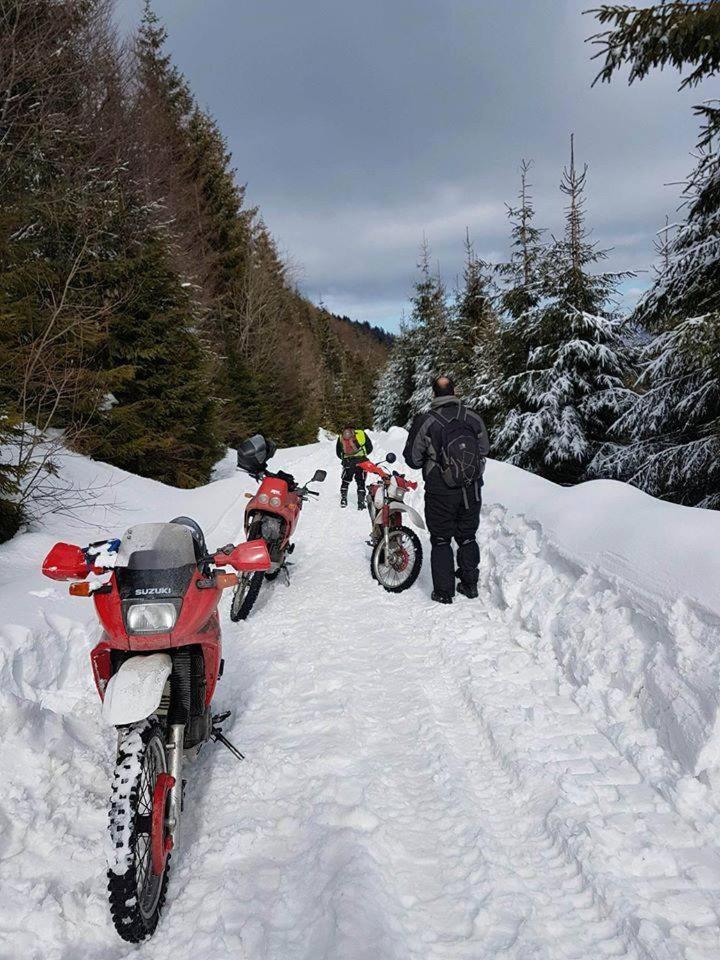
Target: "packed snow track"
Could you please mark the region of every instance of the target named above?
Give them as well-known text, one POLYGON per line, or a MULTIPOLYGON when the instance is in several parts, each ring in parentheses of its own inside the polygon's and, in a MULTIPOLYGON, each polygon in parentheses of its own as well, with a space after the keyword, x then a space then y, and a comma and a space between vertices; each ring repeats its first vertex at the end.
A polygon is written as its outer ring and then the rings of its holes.
MULTIPOLYGON (((94 506, 91 519, 69 528, 58 518, 0 548, 0 715, 3 727, 0 743, 0 959, 47 960, 225 960, 554 960, 620 957, 641 960, 707 960, 720 958, 718 614, 702 597, 652 591, 658 571, 624 579, 595 559, 564 551, 548 532, 553 523, 511 501, 526 474, 491 464, 481 529, 481 598, 444 607, 430 603, 429 562, 414 588, 400 596, 384 593, 370 577, 367 513, 340 509, 334 445, 329 440, 279 453, 273 463, 305 481, 318 466, 329 470, 319 501, 306 503, 297 531, 290 586, 267 582, 247 623, 231 624, 225 598, 222 609, 225 668, 214 706, 235 711, 225 731, 248 758, 241 765, 220 747, 207 746, 189 767, 183 834, 172 864, 166 911, 154 939, 135 949, 117 939, 107 912, 103 850, 115 734, 102 726, 87 655, 96 631, 91 606, 42 581, 38 566, 54 538, 86 540, 139 522, 190 513, 204 525, 210 547, 241 538, 244 494, 254 483, 226 467, 209 489, 176 491, 74 457, 74 470, 112 473, 115 505, 94 506)), ((378 436, 378 450, 402 450, 402 431, 378 436)), ((547 483, 545 499, 561 495, 547 483)))

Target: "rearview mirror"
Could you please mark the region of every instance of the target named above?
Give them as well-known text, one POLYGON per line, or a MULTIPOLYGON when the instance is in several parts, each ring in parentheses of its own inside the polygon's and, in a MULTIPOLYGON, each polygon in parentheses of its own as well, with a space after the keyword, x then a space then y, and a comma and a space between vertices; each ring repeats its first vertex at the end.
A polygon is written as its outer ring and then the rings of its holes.
POLYGON ((315 472, 310 482, 322 482, 326 479, 327 473, 325 470, 319 469, 315 471, 315 472))
POLYGON ((84 580, 90 571, 82 549, 75 545, 64 543, 58 543, 50 550, 43 563, 42 571, 45 576, 56 581, 79 580, 84 580))
POLYGON ((386 461, 391 464, 395 462, 396 462, 397 458, 395 454, 391 452, 389 452, 386 456, 386 461))

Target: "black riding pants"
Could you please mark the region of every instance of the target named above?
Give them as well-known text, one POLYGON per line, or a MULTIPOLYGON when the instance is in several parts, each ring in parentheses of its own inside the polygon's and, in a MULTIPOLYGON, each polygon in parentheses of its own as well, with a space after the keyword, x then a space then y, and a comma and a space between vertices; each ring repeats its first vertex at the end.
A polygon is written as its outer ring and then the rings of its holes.
POLYGON ((365 494, 365 480, 366 476, 365 471, 361 469, 357 463, 350 461, 344 461, 343 464, 341 480, 341 493, 347 495, 348 486, 354 478, 357 485, 359 499, 364 498, 365 494))
POLYGON ((457 544, 457 562, 460 579, 466 584, 478 584, 479 550, 476 535, 480 520, 481 500, 475 498, 473 490, 467 493, 467 504, 462 490, 448 490, 437 493, 426 490, 425 503, 425 516, 431 540, 431 569, 434 589, 451 595, 455 594, 455 568, 452 544, 453 539, 457 544))

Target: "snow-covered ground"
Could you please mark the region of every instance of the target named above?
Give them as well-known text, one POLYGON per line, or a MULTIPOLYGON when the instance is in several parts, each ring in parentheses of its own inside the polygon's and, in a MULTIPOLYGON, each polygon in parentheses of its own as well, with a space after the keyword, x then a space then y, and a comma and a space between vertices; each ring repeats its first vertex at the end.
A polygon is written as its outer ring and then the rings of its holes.
MULTIPOLYGON (((1 960, 179 960, 430 960, 651 958, 658 960, 720 959, 720 676, 719 515, 663 504, 620 484, 602 481, 565 491, 504 464, 489 464, 482 524, 481 599, 443 607, 429 603, 429 563, 412 591, 396 596, 384 593, 369 577, 366 515, 339 509, 333 444, 327 441, 280 452, 273 463, 306 480, 318 466, 330 470, 320 501, 307 503, 299 525, 291 586, 267 584, 248 623, 233 625, 222 606, 226 667, 215 706, 235 710, 228 733, 248 757, 241 765, 220 747, 204 750, 190 771, 182 845, 173 858, 167 909, 154 940, 134 949, 116 938, 106 907, 103 848, 114 734, 102 726, 87 657, 96 630, 91 603, 40 577, 40 561, 56 538, 84 543, 136 523, 190 513, 202 523, 212 547, 240 538, 248 479, 223 463, 209 488, 181 492, 75 456, 68 462, 79 483, 99 490, 98 502, 76 520, 49 517, 40 530, 0 547, 0 952, 1 960)), ((378 449, 401 452, 404 433, 378 436, 378 449)))

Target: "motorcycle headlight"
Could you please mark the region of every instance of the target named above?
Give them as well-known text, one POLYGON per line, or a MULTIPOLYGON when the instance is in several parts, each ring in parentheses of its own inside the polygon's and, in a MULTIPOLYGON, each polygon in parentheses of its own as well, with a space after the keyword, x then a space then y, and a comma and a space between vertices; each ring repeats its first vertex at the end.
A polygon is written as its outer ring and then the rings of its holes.
POLYGON ((280 507, 281 503, 281 498, 277 496, 272 496, 271 498, 270 496, 269 504, 274 507, 280 507))
POLYGON ((130 605, 127 611, 127 627, 129 632, 136 633, 167 633, 173 629, 178 614, 173 603, 156 602, 158 603, 137 603, 130 605))
POLYGON ((268 501, 268 495, 264 493, 262 493, 258 495, 258 501, 262 503, 267 503, 268 501))

